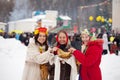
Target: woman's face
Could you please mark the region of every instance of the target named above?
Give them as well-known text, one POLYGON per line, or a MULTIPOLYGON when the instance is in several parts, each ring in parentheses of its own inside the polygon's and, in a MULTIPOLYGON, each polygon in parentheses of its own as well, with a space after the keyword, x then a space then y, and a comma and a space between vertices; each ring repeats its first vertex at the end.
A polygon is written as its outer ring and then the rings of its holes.
POLYGON ((37 38, 38 42, 40 42, 42 45, 46 40, 46 34, 44 33, 39 33, 38 40, 37 38))
POLYGON ((81 37, 81 38, 84 43, 88 43, 90 39, 90 36, 86 34, 82 34, 81 37))
POLYGON ((66 34, 61 32, 60 34, 59 32, 58 39, 59 43, 62 44, 66 44, 67 40, 67 38, 66 34))

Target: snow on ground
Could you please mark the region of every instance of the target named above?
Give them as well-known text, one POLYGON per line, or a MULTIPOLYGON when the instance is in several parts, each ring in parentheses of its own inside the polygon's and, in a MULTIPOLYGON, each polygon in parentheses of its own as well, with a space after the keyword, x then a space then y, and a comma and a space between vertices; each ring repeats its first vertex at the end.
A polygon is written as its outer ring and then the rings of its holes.
MULTIPOLYGON (((1 77, 0 75, 0 80, 21 80, 22 75, 23 71, 25 58, 26 54, 26 51, 27 47, 25 47, 22 43, 21 45, 20 41, 13 39, 15 38, 10 39, 6 39, 0 38, 0 73, 1 77)), ((103 80, 119 80, 120 78, 120 53, 119 56, 117 56, 113 54, 109 55, 111 54, 106 54, 108 55, 103 55, 102 57, 102 61, 100 66, 101 68, 103 80)))
POLYGON ((102 57, 101 66, 100 64, 102 73, 103 80, 120 80, 120 54, 119 52, 119 56, 114 55, 116 54, 111 54, 103 55, 102 57))
POLYGON ((21 80, 21 78, 24 66, 25 57, 26 53, 26 49, 27 49, 24 45, 20 43, 21 42, 14 39, 0 39, 0 73, 1 77, 0 75, 0 80, 21 80))

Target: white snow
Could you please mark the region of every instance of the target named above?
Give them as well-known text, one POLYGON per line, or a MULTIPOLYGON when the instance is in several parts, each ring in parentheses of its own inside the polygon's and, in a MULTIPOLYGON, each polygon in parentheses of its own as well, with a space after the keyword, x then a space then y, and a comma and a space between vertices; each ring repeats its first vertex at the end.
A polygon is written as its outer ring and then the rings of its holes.
POLYGON ((103 55, 101 65, 100 64, 101 67, 103 80, 120 80, 120 54, 119 52, 119 56, 114 55, 116 54, 111 54, 103 55))
POLYGON ((1 37, 0 42, 0 73, 1 77, 0 75, 0 80, 21 80, 21 78, 24 66, 25 57, 26 53, 26 49, 27 49, 24 45, 20 43, 20 41, 13 39, 15 38, 11 39, 2 39, 1 37))
MULTIPOLYGON (((27 47, 20 43, 20 41, 13 39, 15 38, 10 39, 6 39, 0 38, 0 80, 21 80, 22 75, 24 66, 24 62, 25 60, 27 47)), ((119 56, 117 56, 113 54, 109 55, 111 54, 106 54, 108 55, 103 55, 102 57, 102 61, 100 66, 101 68, 103 80, 119 80, 120 78, 120 53, 119 56)))

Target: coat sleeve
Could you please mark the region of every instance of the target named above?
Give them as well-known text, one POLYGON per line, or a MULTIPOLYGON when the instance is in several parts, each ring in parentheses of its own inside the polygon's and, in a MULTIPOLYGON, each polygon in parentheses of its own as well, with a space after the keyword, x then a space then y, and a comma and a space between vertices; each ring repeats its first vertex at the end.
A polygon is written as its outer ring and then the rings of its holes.
POLYGON ((48 49, 49 50, 41 54, 40 53, 36 45, 35 44, 31 44, 28 46, 27 53, 26 61, 35 63, 42 64, 49 62, 49 61, 51 58, 52 57, 54 56, 52 55, 50 55, 50 50, 48 49))
MULTIPOLYGON (((84 55, 81 51, 77 50, 74 51, 73 54, 80 63, 84 66, 89 67, 93 65, 100 57, 101 59, 102 47, 100 50, 100 47, 96 46, 98 47, 94 46, 92 46, 88 49, 90 50, 88 55, 86 52, 86 55, 84 55)), ((89 51, 85 51, 87 52, 89 51)))

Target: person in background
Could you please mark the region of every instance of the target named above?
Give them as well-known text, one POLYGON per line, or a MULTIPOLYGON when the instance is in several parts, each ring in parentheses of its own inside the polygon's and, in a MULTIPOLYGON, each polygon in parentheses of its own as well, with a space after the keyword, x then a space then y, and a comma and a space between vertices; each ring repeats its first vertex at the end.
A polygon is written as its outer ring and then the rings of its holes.
POLYGON ((80 34, 75 34, 73 37, 73 41, 71 41, 71 46, 79 50, 81 50, 81 46, 82 42, 81 41, 80 34))
POLYGON ((78 50, 72 47, 68 50, 72 53, 73 53, 73 54, 78 61, 79 61, 81 66, 80 65, 81 70, 80 68, 80 73, 81 79, 79 80, 102 80, 102 78, 101 71, 99 66, 100 66, 102 54, 103 48, 102 49, 103 41, 102 39, 96 39, 90 36, 90 34, 88 30, 86 28, 81 34, 81 38, 83 43, 81 49, 82 50, 78 50))
POLYGON ((48 29, 44 28, 41 27, 37 29, 36 33, 38 33, 34 36, 34 40, 30 42, 30 44, 28 46, 26 58, 24 72, 23 70, 23 75, 22 80, 48 80, 48 65, 47 67, 48 61, 51 65, 52 63, 53 58, 54 60, 54 55, 50 53, 50 49, 51 50, 48 45, 47 42, 47 30, 48 29))
POLYGON ((53 48, 52 50, 54 53, 55 57, 54 62, 55 60, 54 65, 56 67, 52 67, 54 68, 54 72, 53 76, 54 75, 53 79, 51 78, 50 80, 75 80, 75 79, 77 76, 77 68, 75 59, 73 55, 69 52, 68 51, 69 47, 70 49, 70 41, 68 40, 68 36, 66 32, 62 30, 58 32, 56 36, 56 43, 53 48))
POLYGON ((118 55, 119 53, 120 41, 120 35, 118 34, 117 34, 114 39, 113 42, 113 44, 112 49, 115 54, 118 55))
POLYGON ((28 33, 22 33, 21 35, 20 33, 19 39, 21 42, 22 43, 26 46, 28 46, 29 42, 29 37, 28 33))
POLYGON ((103 50, 102 54, 104 55, 108 53, 109 51, 109 46, 108 48, 109 41, 108 40, 108 36, 105 30, 104 33, 102 37, 102 38, 104 41, 103 46, 103 50))

